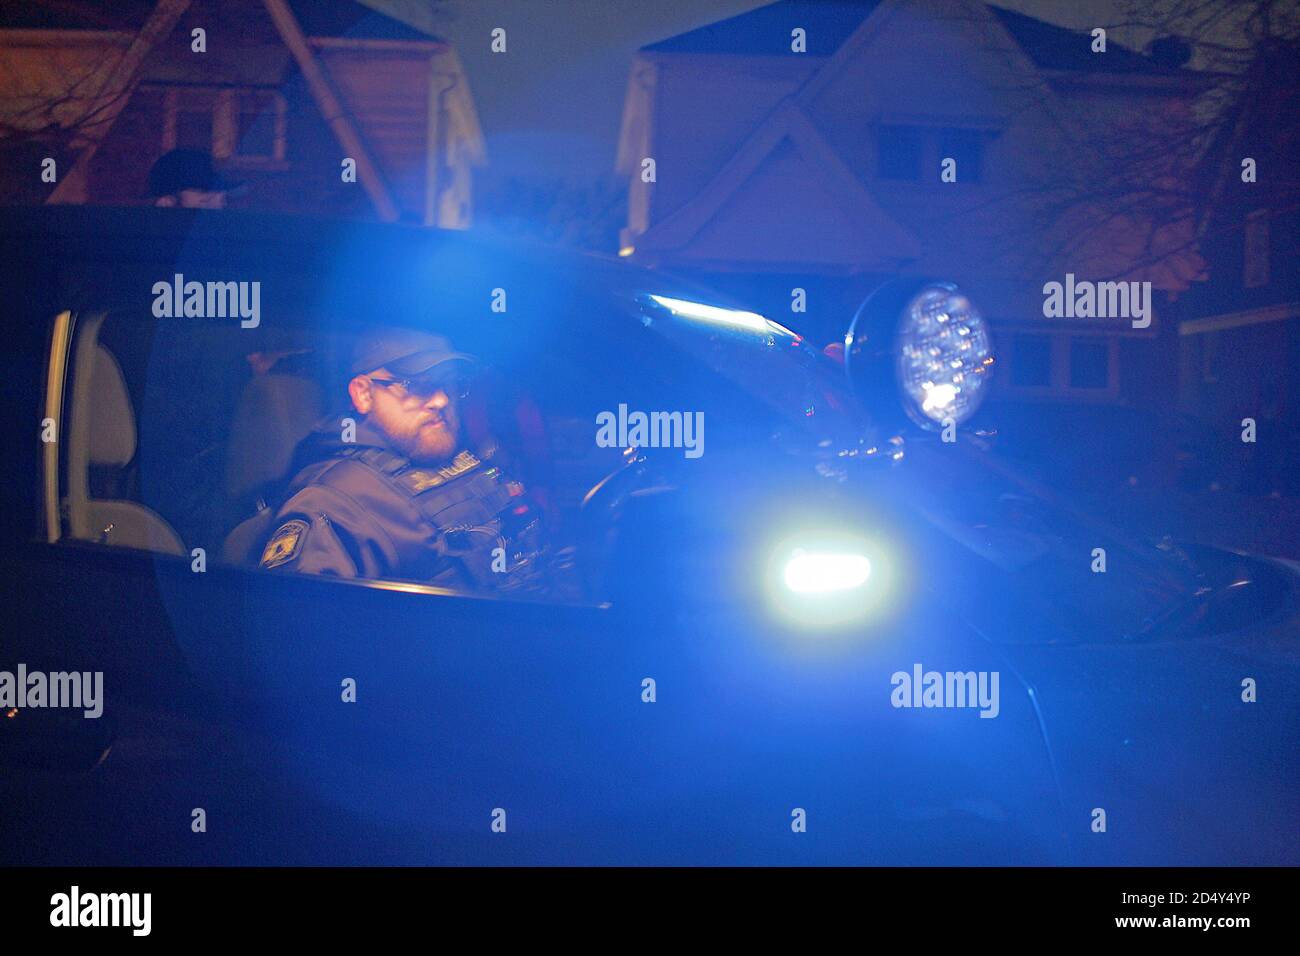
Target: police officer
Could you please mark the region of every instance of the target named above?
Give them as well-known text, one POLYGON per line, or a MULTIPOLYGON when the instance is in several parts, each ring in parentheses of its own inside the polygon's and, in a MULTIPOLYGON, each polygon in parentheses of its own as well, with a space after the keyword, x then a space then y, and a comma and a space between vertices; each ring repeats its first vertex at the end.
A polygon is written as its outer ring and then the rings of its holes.
POLYGON ((352 355, 348 393, 357 416, 332 416, 322 421, 298 447, 289 495, 276 513, 273 530, 261 554, 260 568, 355 577, 417 580, 461 589, 534 592, 544 590, 540 521, 519 483, 507 480, 492 460, 492 449, 467 449, 462 433, 460 413, 474 359, 453 349, 445 338, 416 330, 389 328, 362 337, 352 355))

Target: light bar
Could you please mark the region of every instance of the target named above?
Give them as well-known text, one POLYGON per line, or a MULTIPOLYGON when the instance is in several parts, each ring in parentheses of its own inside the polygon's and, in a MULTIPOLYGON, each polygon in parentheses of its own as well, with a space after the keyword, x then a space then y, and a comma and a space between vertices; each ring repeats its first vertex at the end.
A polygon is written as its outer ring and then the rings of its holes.
POLYGON ((763 316, 754 312, 724 308, 691 301, 655 295, 648 295, 651 300, 684 318, 747 329, 765 334, 775 331, 792 336, 793 332, 763 316))
POLYGON ((822 593, 855 589, 864 584, 871 575, 871 563, 865 555, 850 553, 810 553, 796 550, 784 568, 784 582, 790 590, 797 593, 822 593))

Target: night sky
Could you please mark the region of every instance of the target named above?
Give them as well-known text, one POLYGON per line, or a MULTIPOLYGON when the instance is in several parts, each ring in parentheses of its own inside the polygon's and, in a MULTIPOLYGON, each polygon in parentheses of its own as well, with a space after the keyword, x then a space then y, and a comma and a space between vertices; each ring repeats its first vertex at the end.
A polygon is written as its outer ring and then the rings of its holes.
MULTIPOLYGON (((401 17, 451 39, 468 72, 494 176, 573 179, 612 173, 629 66, 636 50, 645 45, 767 4, 768 0, 448 0, 430 20, 430 0, 365 0, 368 5, 401 17), (490 31, 498 26, 507 29, 508 52, 504 55, 490 53, 490 31)), ((1120 0, 1005 0, 1000 4, 1074 29, 1086 29, 1114 18, 1120 0)))

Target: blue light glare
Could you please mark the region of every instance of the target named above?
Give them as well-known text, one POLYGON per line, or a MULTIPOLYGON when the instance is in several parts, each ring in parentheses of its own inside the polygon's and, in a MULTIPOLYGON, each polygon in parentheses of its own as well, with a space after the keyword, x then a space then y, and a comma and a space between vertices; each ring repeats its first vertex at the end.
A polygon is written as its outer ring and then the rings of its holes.
POLYGON ((777 332, 793 337, 795 333, 775 322, 757 313, 748 311, 724 308, 691 301, 651 294, 649 298, 656 303, 685 318, 747 329, 765 334, 777 332))
POLYGON ((853 553, 830 553, 796 550, 784 567, 784 582, 792 592, 804 594, 826 593, 850 590, 863 586, 871 575, 871 562, 865 555, 853 553))
POLYGON ((899 555, 896 548, 878 530, 868 534, 836 526, 829 520, 817 517, 780 522, 791 530, 763 543, 762 583, 768 618, 795 633, 856 640, 868 632, 859 628, 887 619, 898 602, 899 555))
POLYGON ((909 402, 907 411, 924 427, 931 427, 950 418, 958 424, 969 419, 979 407, 987 391, 993 360, 991 341, 982 315, 967 298, 950 285, 935 285, 925 289, 905 308, 898 332, 897 374, 900 387, 909 402))

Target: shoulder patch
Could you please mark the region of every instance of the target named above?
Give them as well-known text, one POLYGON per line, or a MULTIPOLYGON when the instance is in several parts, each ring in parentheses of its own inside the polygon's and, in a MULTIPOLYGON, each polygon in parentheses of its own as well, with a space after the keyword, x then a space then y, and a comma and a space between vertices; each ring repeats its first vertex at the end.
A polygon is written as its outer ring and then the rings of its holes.
POLYGON ((262 553, 259 568, 274 568, 284 564, 296 557, 310 528, 306 521, 299 519, 293 519, 281 525, 271 537, 262 553))

